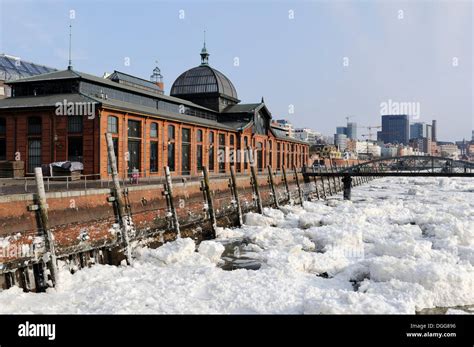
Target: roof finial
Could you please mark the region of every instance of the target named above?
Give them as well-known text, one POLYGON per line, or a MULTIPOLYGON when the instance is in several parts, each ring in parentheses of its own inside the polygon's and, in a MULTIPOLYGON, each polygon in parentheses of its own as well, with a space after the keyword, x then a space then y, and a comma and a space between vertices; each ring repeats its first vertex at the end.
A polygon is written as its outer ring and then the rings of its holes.
POLYGON ((201 56, 201 65, 208 65, 208 61, 209 57, 210 54, 207 52, 206 45, 206 30, 204 30, 204 44, 200 54, 201 56))
POLYGON ((72 25, 70 21, 69 30, 69 55, 68 70, 71 70, 72 68, 72 56, 71 52, 72 42, 72 25))
POLYGON ((264 97, 262 95, 261 102, 262 103, 264 103, 264 97))

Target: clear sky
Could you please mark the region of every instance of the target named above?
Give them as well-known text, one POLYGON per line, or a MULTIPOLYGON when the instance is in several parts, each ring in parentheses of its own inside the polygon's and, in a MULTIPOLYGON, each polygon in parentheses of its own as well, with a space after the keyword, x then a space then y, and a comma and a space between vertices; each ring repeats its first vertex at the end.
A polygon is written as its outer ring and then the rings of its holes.
MULTIPOLYGON (((274 118, 288 118, 296 127, 310 127, 329 135, 334 134, 336 125, 345 125, 347 115, 360 125, 380 125, 381 102, 416 102, 420 108, 419 121, 430 122, 434 118, 438 120, 438 140, 470 139, 474 127, 473 66, 473 4, 472 0, 424 1, 278 1, 154 1, 148 0, 90 1, 0 0, 0 51, 27 60, 57 68, 66 68, 68 57, 68 30, 70 10, 74 10, 73 29, 73 65, 76 70, 99 75, 116 69, 148 79, 158 59, 167 92, 180 73, 199 64, 204 28, 207 32, 207 46, 210 53, 210 65, 225 73, 233 82, 243 103, 259 102, 263 96, 274 118)), ((359 128, 359 134, 367 133, 367 129, 359 128)))

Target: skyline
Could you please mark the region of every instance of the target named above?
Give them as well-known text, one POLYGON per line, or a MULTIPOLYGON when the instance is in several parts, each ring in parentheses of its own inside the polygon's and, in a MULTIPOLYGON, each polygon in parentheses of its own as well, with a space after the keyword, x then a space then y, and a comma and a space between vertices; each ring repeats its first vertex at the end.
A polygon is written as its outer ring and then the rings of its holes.
POLYGON ((234 84, 243 103, 258 102, 263 95, 274 119, 286 118, 297 127, 308 127, 331 136, 337 126, 346 125, 345 116, 352 116, 351 121, 363 126, 380 124, 381 104, 389 101, 419 104, 419 119, 410 119, 410 123, 438 121, 439 141, 470 139, 474 123, 473 102, 472 1, 457 1, 448 3, 416 1, 412 3, 398 2, 299 2, 293 3, 262 1, 257 3, 211 2, 177 3, 142 1, 136 2, 103 2, 51 1, 34 2, 1 0, 0 5, 1 17, 0 52, 59 69, 66 69, 68 59, 69 11, 74 9, 72 51, 73 69, 101 76, 116 69, 148 80, 157 60, 164 77, 165 91, 168 95, 173 82, 183 71, 199 64, 204 29, 207 37, 206 43, 210 56, 210 65, 227 75, 234 84), (289 113, 292 104, 295 114, 289 113))

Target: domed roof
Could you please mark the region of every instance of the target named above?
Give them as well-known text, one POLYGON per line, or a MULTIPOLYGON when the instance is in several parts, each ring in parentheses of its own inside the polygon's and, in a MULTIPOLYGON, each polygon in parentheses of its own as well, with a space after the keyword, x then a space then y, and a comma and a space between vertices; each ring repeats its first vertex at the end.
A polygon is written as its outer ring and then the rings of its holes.
POLYGON ((173 84, 170 92, 171 96, 179 97, 181 95, 212 93, 218 93, 234 99, 238 99, 236 89, 232 83, 224 74, 217 70, 212 68, 208 65, 200 65, 185 72, 180 75, 173 84))
POLYGON ((177 97, 184 95, 206 94, 213 93, 217 93, 222 96, 237 100, 238 100, 236 89, 232 83, 224 74, 208 65, 208 59, 209 55, 204 44, 201 54, 201 65, 193 68, 183 73, 176 79, 171 88, 170 95, 177 97))

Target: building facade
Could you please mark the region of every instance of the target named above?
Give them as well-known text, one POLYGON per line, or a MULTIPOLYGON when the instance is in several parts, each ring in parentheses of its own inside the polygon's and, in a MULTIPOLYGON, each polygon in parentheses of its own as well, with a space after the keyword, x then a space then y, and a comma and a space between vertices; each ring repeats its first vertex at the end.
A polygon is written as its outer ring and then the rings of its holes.
POLYGON ((403 144, 407 145, 409 140, 409 120, 407 115, 382 115, 382 130, 378 132, 378 140, 384 143, 403 144))
POLYGON ((107 156, 106 133, 111 133, 120 175, 125 177, 138 170, 141 176, 158 176, 164 174, 164 166, 168 166, 174 176, 197 176, 205 165, 212 174, 228 173, 232 164, 239 173, 248 173, 253 160, 261 172, 269 165, 276 169, 298 167, 308 164, 309 146, 306 142, 283 136, 270 127, 272 116, 265 103, 241 104, 232 82, 219 71, 209 66, 207 49, 203 48, 200 65, 185 72, 177 78, 171 89, 171 97, 163 94, 163 85, 118 72, 103 78, 69 69, 8 82, 12 92, 12 97, 0 101, 0 155, 4 153, 0 160, 23 162, 26 174, 32 174, 35 167, 59 161, 81 161, 84 167, 83 174, 94 175, 103 179, 107 178, 111 171, 107 156))

